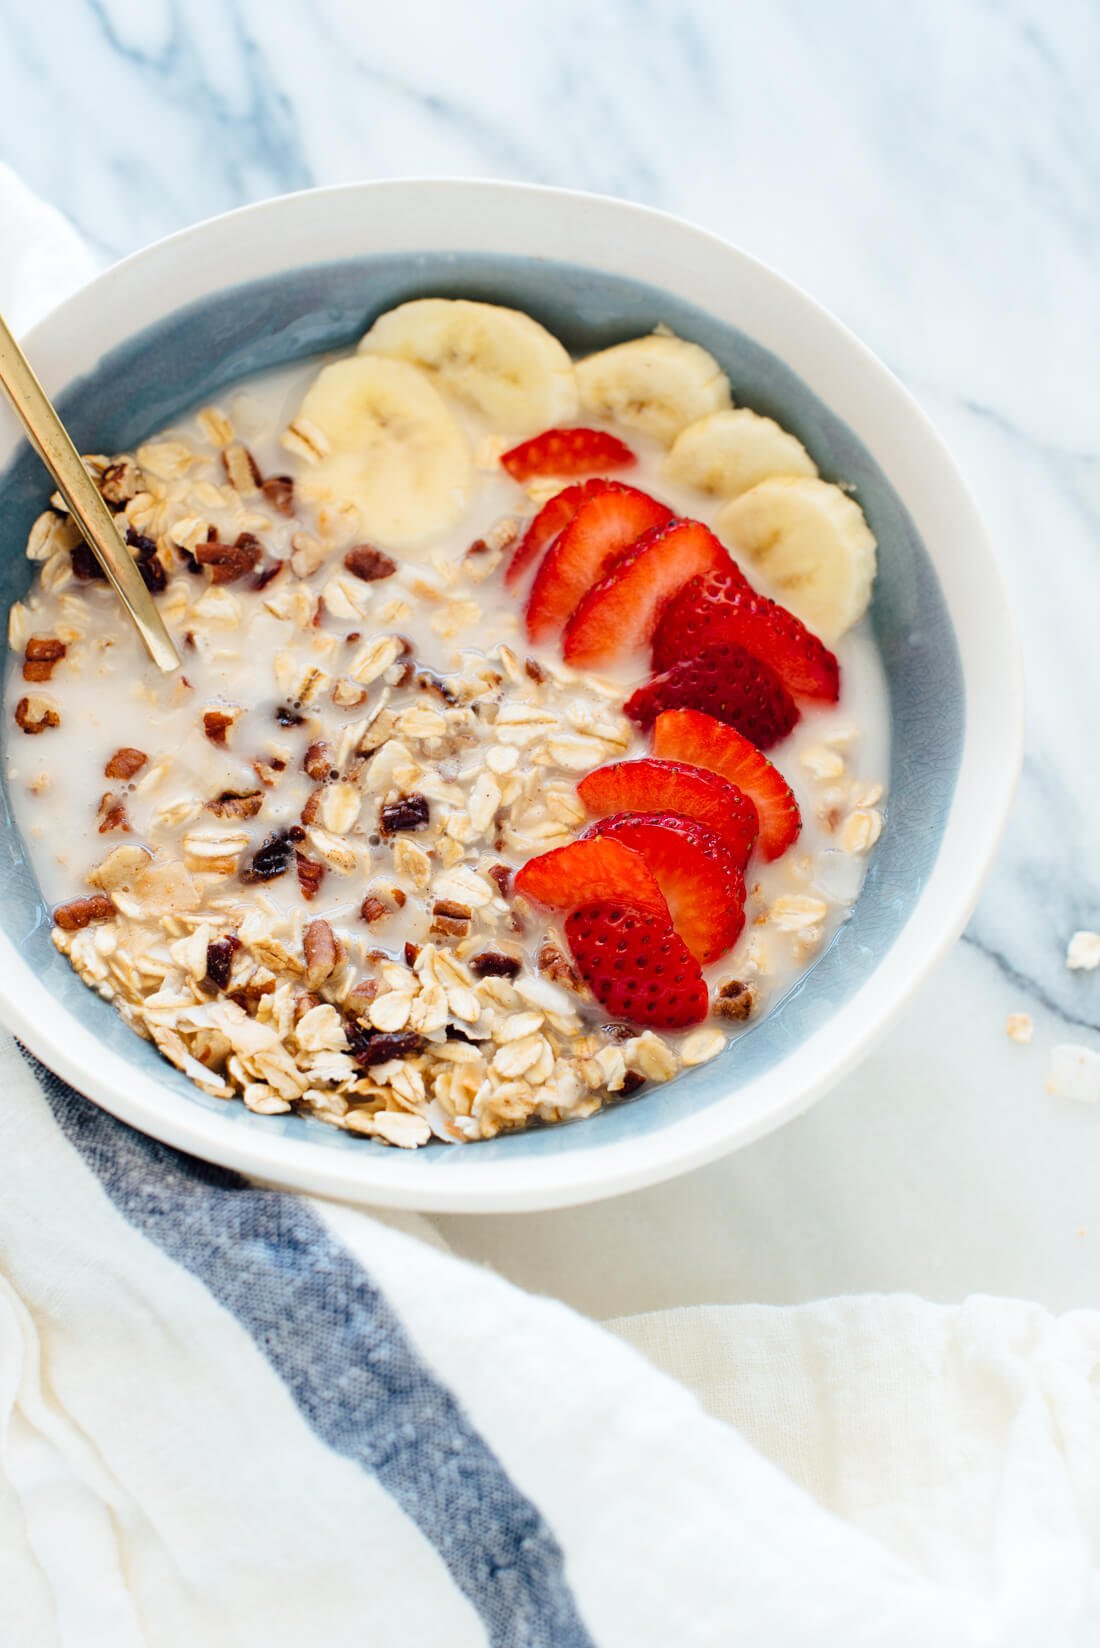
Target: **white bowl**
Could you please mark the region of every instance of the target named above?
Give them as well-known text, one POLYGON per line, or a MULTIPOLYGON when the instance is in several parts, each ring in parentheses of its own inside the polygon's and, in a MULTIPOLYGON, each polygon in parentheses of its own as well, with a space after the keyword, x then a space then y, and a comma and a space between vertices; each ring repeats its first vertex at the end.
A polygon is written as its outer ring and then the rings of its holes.
MULTIPOLYGON (((881 548, 873 616, 890 686, 893 748, 888 821, 858 905, 822 959, 781 1005, 714 1062, 585 1121, 460 1147, 401 1152, 298 1118, 265 1118, 200 1094, 77 980, 49 942, 49 918, 8 816, 0 881, 0 1014, 49 1068, 125 1122, 196 1155, 278 1183, 367 1203, 442 1211, 514 1211, 580 1203, 665 1179, 747 1144, 801 1112, 866 1052, 963 928, 1000 837, 1022 754, 1022 695, 1015 632, 992 550, 963 481, 939 438, 907 392, 851 334, 803 293, 740 250, 690 225, 637 205, 562 191, 493 182, 398 181, 345 186, 280 198, 201 224, 126 259, 61 306, 28 336, 28 352, 86 450, 122 449, 236 377, 299 356, 352 343, 378 311, 417 293, 469 294, 528 308, 576 350, 640 334, 662 320, 708 347, 728 367, 737 400, 773 415, 803 438, 827 477, 855 481, 881 548)), ((32 570, 21 556, 27 529, 50 489, 5 411, 0 428, 0 528, 6 601, 24 592, 32 570)))

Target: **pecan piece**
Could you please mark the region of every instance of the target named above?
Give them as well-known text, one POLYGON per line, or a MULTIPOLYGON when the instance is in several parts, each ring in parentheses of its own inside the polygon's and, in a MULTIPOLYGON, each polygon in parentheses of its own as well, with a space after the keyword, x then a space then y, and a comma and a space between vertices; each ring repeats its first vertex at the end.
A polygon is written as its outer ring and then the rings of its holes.
POLYGON ((733 1022, 745 1022, 751 1017, 755 1003, 752 987, 738 980, 729 980, 720 985, 712 1004, 712 1015, 733 1022))
POLYGON ((22 671, 23 679, 29 682, 41 682, 50 680, 56 664, 66 657, 67 648, 65 643, 54 637, 34 635, 30 637, 26 646, 22 671))
POLYGON ((368 544, 360 544, 354 546, 345 553, 343 560, 346 570, 360 580, 368 582, 383 580, 392 576, 397 570, 396 563, 388 554, 368 544))
POLYGON ((260 846, 247 869, 242 872, 241 879, 247 883, 264 882, 281 876, 288 869, 293 851, 293 846, 289 832, 284 830, 272 833, 260 846))
POLYGON ((263 791, 237 792, 227 790, 205 803, 205 809, 210 811, 219 818, 230 818, 247 819, 256 816, 263 806, 263 791))
POLYGON ((646 1077, 636 1070, 627 1070, 621 1084, 615 1096, 621 1098, 630 1095, 646 1084, 646 1077))
POLYGON ((343 947, 336 938, 328 922, 322 919, 316 919, 307 924, 303 934, 303 951, 306 967, 306 983, 311 990, 324 983, 340 965, 344 958, 343 947))
POLYGON ((376 979, 361 979, 353 987, 345 999, 343 1005, 346 1012, 353 1018, 366 1016, 370 1005, 380 992, 380 985, 376 979))
POLYGON ((304 753, 302 765, 307 775, 316 782, 324 782, 338 776, 333 767, 331 746, 324 740, 318 740, 311 744, 304 753))
POLYGON ((118 509, 128 502, 142 489, 143 482, 141 472, 132 458, 125 456, 110 462, 99 478, 97 487, 108 506, 118 509))
POLYGON ((468 964, 471 972, 478 978, 493 977, 503 977, 510 980, 518 976, 522 965, 520 960, 516 957, 502 952, 489 950, 481 953, 470 960, 468 964))
POLYGON ((467 935, 472 917, 471 908, 452 900, 441 899, 434 902, 432 912, 433 918, 430 930, 434 935, 461 938, 467 935))
POLYGON ((115 907, 112 899, 102 893, 90 896, 78 898, 57 907, 53 913, 54 924, 62 930, 69 932, 81 930, 91 924, 111 920, 115 914, 115 907))
POLYGON ((300 816, 302 824, 306 826, 312 826, 317 823, 320 809, 320 804, 323 794, 323 787, 318 787, 311 791, 302 808, 300 816))
POLYGON ((198 544, 193 553, 199 564, 210 569, 212 583, 216 585, 231 583, 256 570, 262 555, 262 546, 253 534, 245 532, 239 535, 233 544, 226 544, 216 540, 198 544))
POLYGON ((98 832, 102 834, 107 833, 129 833, 130 827, 124 804, 116 795, 109 792, 102 796, 98 812, 98 832))
POLYGON ((261 483, 261 490, 265 499, 276 512, 288 517, 294 515, 294 485, 292 477, 283 475, 269 477, 261 483))
POLYGON ((540 949, 538 956, 538 968, 541 973, 552 981, 579 993, 584 988, 579 974, 571 962, 556 944, 546 940, 540 949))
POLYGON ((416 1031, 403 1031, 388 1033, 371 1032, 362 1028, 349 1038, 349 1051, 357 1063, 366 1068, 387 1062, 392 1059, 411 1057, 421 1052, 425 1044, 424 1037, 416 1031))
POLYGON ((286 560, 274 560, 258 571, 252 583, 252 588, 257 591, 264 591, 283 570, 286 564, 286 560))
POLYGON ((205 736, 213 743, 223 747, 227 741, 227 735, 234 722, 235 716, 222 711, 205 711, 202 718, 205 736))
POLYGON ((104 775, 112 779, 131 780, 146 763, 148 758, 141 750, 131 747, 120 747, 108 760, 104 769, 104 775))
POLYGON ((488 869, 488 875, 496 884, 502 897, 507 898, 510 892, 513 872, 510 867, 503 864, 495 864, 488 869))
POLYGON ((222 450, 221 459, 228 483, 242 496, 248 496, 260 489, 262 479, 260 470, 250 451, 240 443, 234 443, 222 450))
POLYGON ((428 798, 417 792, 399 798, 396 802, 383 804, 380 809, 379 820, 381 831, 385 836, 404 831, 415 831, 426 827, 431 819, 428 798))
POLYGON ((406 940, 404 944, 404 960, 407 967, 414 967, 421 950, 421 946, 410 940, 406 940))
POLYGON ((252 768, 260 782, 266 787, 270 788, 277 784, 281 775, 285 771, 287 763, 281 757, 271 756, 265 760, 257 759, 251 763, 252 768))
POLYGON ((296 873, 303 898, 308 902, 316 897, 325 874, 325 865, 298 851, 295 855, 296 873))
POLYGON ((360 909, 360 916, 367 924, 372 924, 383 919, 392 913, 385 901, 376 895, 369 894, 363 899, 360 909))
POLYGON ((60 724, 60 716, 56 709, 45 699, 35 696, 21 698, 17 704, 14 713, 15 722, 26 735, 33 736, 41 733, 60 724))
POLYGON ((232 933, 208 942, 207 953, 207 968, 206 981, 216 988, 223 991, 227 989, 230 981, 234 954, 240 947, 240 940, 232 933))

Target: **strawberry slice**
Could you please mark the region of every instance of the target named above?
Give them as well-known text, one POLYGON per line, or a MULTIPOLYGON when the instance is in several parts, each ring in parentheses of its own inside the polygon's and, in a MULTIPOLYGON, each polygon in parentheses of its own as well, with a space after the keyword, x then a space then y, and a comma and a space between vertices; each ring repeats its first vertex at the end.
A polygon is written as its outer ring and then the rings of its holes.
MULTIPOLYGON (((801 821, 797 800, 780 771, 746 738, 729 725, 694 709, 666 710, 657 716, 653 730, 653 747, 656 757, 688 763, 718 773, 736 786, 755 804, 760 828, 759 845, 763 858, 774 861, 792 845, 800 833, 801 821)), ((623 834, 626 845, 639 845, 623 834)), ((656 866, 651 865, 660 883, 662 879, 656 866)))
POLYGON ((553 428, 523 442, 503 454, 500 461, 513 478, 521 482, 535 476, 549 475, 574 476, 630 467, 637 462, 634 452, 622 441, 608 433, 587 428, 553 428))
POLYGON ((613 565, 586 595, 567 625, 563 647, 565 659, 576 666, 599 667, 650 641, 664 606, 691 577, 727 565, 730 556, 717 538, 701 522, 677 520, 653 528, 613 565))
POLYGON ((692 581, 665 610, 654 640, 653 667, 659 672, 717 642, 730 642, 743 648, 771 667, 792 695, 836 702, 839 695, 839 669, 836 657, 791 611, 749 588, 739 571, 733 576, 723 569, 692 581))
POLYGON ((565 922, 565 933, 576 965, 604 1008, 615 1017, 658 1029, 677 1030, 702 1021, 709 1009, 708 991, 698 964, 671 925, 667 917, 603 899, 571 911, 565 922))
POLYGON ((626 714, 643 726, 649 726, 664 709, 696 708, 735 728, 760 749, 767 749, 787 736, 799 719, 798 707, 775 672, 743 648, 732 643, 718 642, 670 667, 634 692, 624 707, 626 714))
POLYGON ((620 483, 597 477, 567 487, 550 499, 534 517, 523 539, 512 555, 505 573, 505 584, 513 586, 567 526, 583 504, 591 498, 606 492, 624 489, 620 483))
POLYGON ((747 797, 720 775, 681 762, 650 758, 608 764, 589 773, 577 784, 578 794, 589 812, 598 817, 625 812, 679 813, 708 827, 726 844, 739 868, 746 863, 759 833, 756 810, 747 797))
POLYGON ((657 882, 640 853, 614 838, 583 838, 560 848, 551 850, 528 861, 515 875, 515 891, 548 908, 571 910, 584 903, 604 900, 648 911, 668 920, 668 906, 657 882))
POLYGON ((591 825, 586 835, 613 839, 641 854, 665 897, 675 930, 701 965, 707 966, 734 945, 744 925, 745 884, 742 869, 725 842, 705 825, 678 813, 620 813, 591 825))
POLYGON ((542 643, 558 633, 576 609, 579 601, 615 559, 643 533, 671 519, 672 511, 645 493, 631 487, 621 486, 585 501, 546 554, 536 576, 525 612, 529 640, 542 643))

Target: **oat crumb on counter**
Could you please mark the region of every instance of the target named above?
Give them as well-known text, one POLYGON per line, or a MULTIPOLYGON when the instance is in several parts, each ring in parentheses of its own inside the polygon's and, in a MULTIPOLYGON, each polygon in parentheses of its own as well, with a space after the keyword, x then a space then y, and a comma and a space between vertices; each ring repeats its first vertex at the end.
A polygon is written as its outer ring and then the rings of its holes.
POLYGON ((1067 947, 1066 960, 1067 968, 1075 971, 1082 970, 1091 971, 1100 967, 1100 933, 1089 930, 1078 930, 1072 936, 1067 947))
POLYGON ((1033 1037, 1034 1025, 1031 1016, 1025 1012, 1015 1012, 1008 1016, 1005 1026, 1005 1032, 1010 1040, 1023 1045, 1030 1043, 1033 1037))

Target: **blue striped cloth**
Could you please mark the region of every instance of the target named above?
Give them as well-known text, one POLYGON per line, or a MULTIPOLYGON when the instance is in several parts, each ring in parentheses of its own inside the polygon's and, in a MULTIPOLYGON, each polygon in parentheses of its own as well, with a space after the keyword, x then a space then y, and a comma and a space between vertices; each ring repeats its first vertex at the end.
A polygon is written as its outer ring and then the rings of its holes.
POLYGON ((0 1045, 0 1640, 4 1648, 143 1648, 156 1644, 339 1645, 365 1642, 515 1648, 586 1648, 599 1644, 820 1643, 823 1621, 844 1644, 946 1644, 969 1639, 937 1590, 865 1536, 827 1514, 680 1387, 604 1330, 362 1212, 257 1186, 132 1132, 5 1042, 0 1045))

